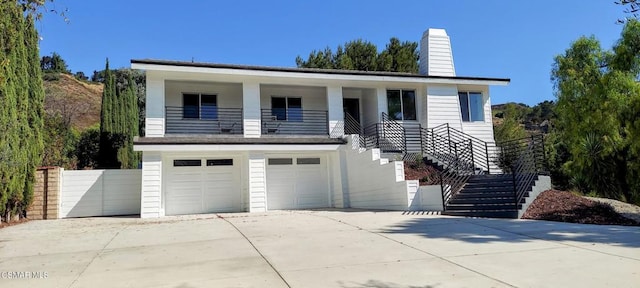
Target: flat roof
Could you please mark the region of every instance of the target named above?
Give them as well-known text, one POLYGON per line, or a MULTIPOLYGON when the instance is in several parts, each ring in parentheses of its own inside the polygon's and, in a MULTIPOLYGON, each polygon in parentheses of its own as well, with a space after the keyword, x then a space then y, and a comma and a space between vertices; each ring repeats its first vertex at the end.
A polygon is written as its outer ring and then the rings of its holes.
POLYGON ((507 78, 475 77, 461 76, 443 76, 425 75, 412 73, 400 72, 374 71, 347 70, 333 69, 306 68, 284 67, 262 66, 213 63, 165 60, 149 59, 131 59, 131 64, 156 65, 166 66, 187 67, 209 68, 218 69, 228 69, 252 71, 278 72, 303 73, 314 74, 337 75, 372 76, 400 77, 409 78, 419 78, 437 80, 437 79, 448 80, 464 80, 487 81, 509 83, 511 79, 507 78))

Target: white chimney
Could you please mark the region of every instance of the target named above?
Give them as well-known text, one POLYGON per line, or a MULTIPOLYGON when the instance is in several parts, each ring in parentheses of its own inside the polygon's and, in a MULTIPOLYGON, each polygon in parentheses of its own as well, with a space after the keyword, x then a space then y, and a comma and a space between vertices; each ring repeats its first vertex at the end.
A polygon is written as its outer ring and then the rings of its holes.
POLYGON ((450 41, 449 37, 444 29, 435 29, 431 28, 426 31, 423 34, 420 45, 420 57, 419 70, 420 74, 434 76, 455 76, 455 70, 450 41))

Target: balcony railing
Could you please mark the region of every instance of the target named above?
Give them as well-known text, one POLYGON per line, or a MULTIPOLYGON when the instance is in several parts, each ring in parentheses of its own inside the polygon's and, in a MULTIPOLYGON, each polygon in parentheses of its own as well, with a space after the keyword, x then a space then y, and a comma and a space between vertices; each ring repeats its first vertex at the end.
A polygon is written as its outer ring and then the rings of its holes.
POLYGON ((241 108, 228 108, 208 107, 204 106, 199 108, 167 106, 165 115, 166 117, 166 134, 243 134, 243 114, 241 108))
POLYGON ((327 111, 323 110, 280 109, 262 109, 261 115, 262 123, 262 134, 268 135, 270 134, 279 135, 329 135, 328 122, 328 116, 327 111))

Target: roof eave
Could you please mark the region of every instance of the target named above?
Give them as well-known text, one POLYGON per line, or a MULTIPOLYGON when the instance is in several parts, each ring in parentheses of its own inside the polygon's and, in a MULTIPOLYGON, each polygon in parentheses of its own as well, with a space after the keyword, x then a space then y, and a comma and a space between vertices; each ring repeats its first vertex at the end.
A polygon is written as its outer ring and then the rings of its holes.
POLYGON ((245 71, 257 73, 281 73, 293 75, 322 75, 329 78, 344 80, 343 78, 350 78, 347 80, 365 80, 382 81, 394 79, 400 81, 411 81, 431 83, 436 83, 455 84, 461 82, 466 82, 466 84, 475 84, 505 86, 510 83, 510 78, 469 77, 463 76, 434 76, 406 73, 371 71, 341 70, 298 68, 284 67, 256 66, 225 64, 171 61, 163 60, 137 59, 131 59, 131 68, 136 69, 158 71, 183 72, 191 72, 210 73, 215 71, 223 73, 230 73, 239 74, 245 71))

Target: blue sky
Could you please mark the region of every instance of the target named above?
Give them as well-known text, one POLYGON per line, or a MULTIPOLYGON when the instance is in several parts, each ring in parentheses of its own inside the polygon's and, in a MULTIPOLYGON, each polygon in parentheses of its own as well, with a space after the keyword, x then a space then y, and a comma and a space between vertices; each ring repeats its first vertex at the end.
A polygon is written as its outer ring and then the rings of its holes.
POLYGON ((48 13, 38 25, 41 35, 40 51, 43 56, 57 51, 66 61, 72 71, 83 71, 88 75, 104 67, 105 58, 109 57, 112 67, 129 67, 130 59, 146 58, 276 66, 295 66, 295 56, 300 55, 304 57, 312 50, 329 46, 333 48, 347 41, 360 38, 375 43, 381 51, 391 36, 417 42, 426 28, 445 28, 451 38, 457 76, 511 77, 512 83, 506 87, 492 88, 492 103, 519 102, 533 105, 541 101, 555 99, 550 78, 550 71, 554 56, 563 52, 574 40, 583 35, 595 35, 607 49, 618 39, 622 26, 615 21, 625 16, 623 7, 613 4, 614 0, 560 0, 517 1, 497 0, 423 1, 347 1, 343 0, 303 1, 243 1, 210 1, 206 0, 150 1, 115 0, 103 1, 55 0, 49 7, 59 11, 66 10, 67 24, 61 17, 48 13))

